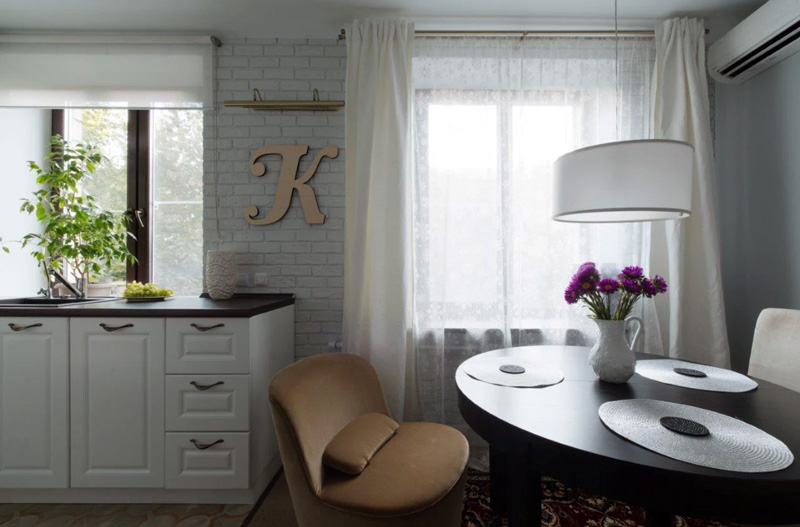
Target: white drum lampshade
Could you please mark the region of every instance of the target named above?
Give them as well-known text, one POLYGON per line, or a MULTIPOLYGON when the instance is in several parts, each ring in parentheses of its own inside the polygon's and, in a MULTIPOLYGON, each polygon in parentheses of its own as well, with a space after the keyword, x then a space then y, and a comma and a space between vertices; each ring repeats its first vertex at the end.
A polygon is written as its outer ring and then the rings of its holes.
POLYGON ((554 162, 553 219, 557 221, 595 223, 655 221, 687 218, 691 212, 691 207, 694 148, 688 143, 669 140, 635 140, 601 144, 576 150, 561 156, 554 162))

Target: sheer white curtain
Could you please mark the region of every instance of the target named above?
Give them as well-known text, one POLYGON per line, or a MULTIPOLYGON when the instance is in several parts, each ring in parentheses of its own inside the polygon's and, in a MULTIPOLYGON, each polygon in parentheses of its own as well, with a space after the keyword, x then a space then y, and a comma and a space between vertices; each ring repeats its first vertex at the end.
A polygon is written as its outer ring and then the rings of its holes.
MULTIPOLYGON (((648 265, 649 224, 584 225, 556 223, 551 220, 551 165, 556 157, 573 149, 603 142, 647 137, 654 48, 652 39, 621 39, 619 46, 619 80, 615 72, 615 40, 604 38, 535 38, 526 40, 498 38, 419 38, 415 40, 413 65, 416 149, 413 197, 414 271, 414 323, 419 401, 423 419, 453 424, 475 439, 459 416, 453 375, 459 363, 475 354, 500 347, 556 343, 588 345, 594 341, 594 326, 581 308, 564 303, 563 290, 580 263, 594 260, 603 272, 616 274, 623 265, 648 265)), ((661 353, 660 338, 649 340, 650 352, 661 353)), ((648 316, 648 332, 659 332, 656 317, 648 316)))
POLYGON ((408 226, 410 222, 410 190, 411 68, 413 25, 401 20, 355 22, 347 34, 346 159, 345 278, 343 340, 346 351, 368 358, 380 377, 390 410, 397 421, 403 419, 408 385, 408 304, 410 276, 410 252, 408 248, 408 226))
POLYGON ((675 18, 656 26, 656 59, 653 86, 653 137, 659 139, 674 139, 692 143, 695 149, 691 217, 685 220, 664 222, 654 233, 654 260, 666 251, 668 263, 667 279, 669 283, 668 330, 666 337, 670 356, 723 367, 731 366, 723 299, 720 262, 719 230, 717 220, 711 128, 705 53, 705 25, 702 19, 675 18))

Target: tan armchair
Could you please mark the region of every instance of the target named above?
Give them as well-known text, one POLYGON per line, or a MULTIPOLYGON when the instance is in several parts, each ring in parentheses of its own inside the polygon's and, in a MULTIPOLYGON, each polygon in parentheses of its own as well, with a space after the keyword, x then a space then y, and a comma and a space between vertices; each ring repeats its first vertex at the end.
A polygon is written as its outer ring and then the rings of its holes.
POLYGON ((273 378, 269 387, 269 399, 276 428, 282 461, 299 527, 411 527, 459 527, 461 520, 468 444, 461 433, 447 426, 431 423, 401 423, 392 436, 374 455, 359 475, 349 475, 323 464, 323 454, 330 441, 347 425, 364 414, 375 413, 390 416, 377 374, 365 359, 352 354, 332 353, 304 359, 284 369, 273 378))

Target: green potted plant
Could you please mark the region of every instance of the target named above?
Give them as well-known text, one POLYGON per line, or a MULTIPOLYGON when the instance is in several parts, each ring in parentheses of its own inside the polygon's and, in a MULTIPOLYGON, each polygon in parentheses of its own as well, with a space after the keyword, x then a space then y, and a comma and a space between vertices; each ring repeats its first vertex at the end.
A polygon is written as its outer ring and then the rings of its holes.
POLYGON ((104 157, 93 145, 79 142, 73 145, 56 134, 51 139, 51 151, 45 157, 45 169, 35 162, 29 160, 29 169, 36 174, 36 182, 42 187, 33 193, 33 198, 23 200, 20 210, 29 214, 34 214, 42 226, 41 232, 25 234, 21 241, 23 247, 30 245, 34 247, 31 254, 39 262, 59 271, 63 271, 65 264, 83 293, 87 293, 90 278, 116 262, 135 261, 127 246, 128 236, 132 236, 126 229, 127 219, 125 213, 107 211, 99 207, 95 198, 80 189, 81 180, 91 178, 104 157))

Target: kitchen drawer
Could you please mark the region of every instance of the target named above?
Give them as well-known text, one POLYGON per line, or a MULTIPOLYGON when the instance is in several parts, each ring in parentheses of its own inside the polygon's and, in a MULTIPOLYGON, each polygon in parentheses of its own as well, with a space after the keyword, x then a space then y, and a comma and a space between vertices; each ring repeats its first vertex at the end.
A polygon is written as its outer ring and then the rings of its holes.
POLYGON ((250 367, 250 326, 249 319, 233 318, 167 318, 166 343, 167 348, 166 369, 167 374, 183 373, 194 374, 248 374, 250 367))
POLYGON ((249 433, 166 433, 166 488, 181 489, 237 489, 249 487, 249 433))
POLYGON ((166 431, 247 431, 249 427, 249 393, 250 375, 168 375, 166 379, 166 431))

